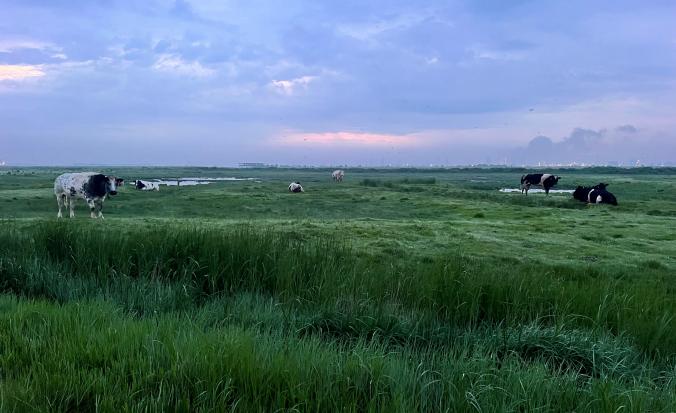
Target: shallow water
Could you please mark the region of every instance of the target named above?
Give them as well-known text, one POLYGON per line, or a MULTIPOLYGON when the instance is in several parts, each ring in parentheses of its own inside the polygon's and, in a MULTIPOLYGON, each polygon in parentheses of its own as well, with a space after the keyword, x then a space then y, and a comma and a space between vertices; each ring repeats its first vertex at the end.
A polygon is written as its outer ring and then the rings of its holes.
POLYGON ((184 178, 179 178, 180 180, 197 181, 253 181, 258 180, 260 179, 254 178, 247 178, 225 177, 207 178, 205 177, 188 177, 184 178))
POLYGON ((256 178, 246 178, 224 177, 209 178, 193 177, 189 177, 187 178, 178 178, 178 181, 174 179, 161 179, 145 180, 148 182, 152 182, 161 185, 173 186, 177 186, 180 180, 180 186, 189 186, 210 184, 219 181, 251 181, 260 182, 260 180, 256 178))
MULTIPOLYGON (((209 184, 214 182, 212 181, 206 181, 186 180, 180 180, 180 186, 190 186, 204 184, 209 184)), ((177 186, 179 181, 175 180, 153 180, 155 181, 150 181, 156 183, 157 183, 161 185, 173 186, 177 186)))
MULTIPOLYGON (((520 193, 522 189, 516 188, 503 188, 499 190, 500 192, 511 193, 520 193)), ((554 189, 550 189, 549 193, 573 193, 574 191, 575 190, 554 189)), ((542 189, 529 189, 528 193, 543 193, 546 192, 542 189)))

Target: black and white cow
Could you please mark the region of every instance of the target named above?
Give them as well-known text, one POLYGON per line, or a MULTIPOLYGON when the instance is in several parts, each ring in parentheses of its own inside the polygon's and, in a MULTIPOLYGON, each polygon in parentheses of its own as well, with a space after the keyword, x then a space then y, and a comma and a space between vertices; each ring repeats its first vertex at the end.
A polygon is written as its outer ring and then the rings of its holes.
POLYGON ((332 179, 337 182, 342 182, 345 174, 343 170, 336 170, 332 172, 332 179))
POLYGON ((135 180, 134 185, 135 189, 139 190, 148 191, 154 191, 152 190, 159 191, 160 187, 159 183, 139 180, 135 180))
POLYGON ((300 183, 301 182, 293 182, 289 185, 288 190, 291 192, 297 193, 302 192, 304 192, 304 190, 300 183))
POLYGON ((614 195, 606 190, 607 184, 603 183, 599 183, 597 186, 591 187, 578 186, 573 194, 573 198, 582 202, 598 204, 604 203, 617 206, 618 204, 614 195))
POLYGON ((75 199, 80 198, 84 199, 90 207, 90 212, 91 218, 103 217, 102 210, 104 201, 108 195, 117 195, 117 186, 121 186, 125 183, 123 179, 92 172, 83 172, 79 173, 66 173, 59 176, 55 179, 54 186, 54 191, 59 209, 57 217, 62 218, 62 208, 65 206, 70 208, 70 217, 74 218, 75 199))
POLYGON ((542 186, 546 194, 548 195, 550 189, 557 184, 558 181, 561 177, 550 174, 528 174, 521 177, 521 191, 527 195, 529 189, 531 185, 542 186))

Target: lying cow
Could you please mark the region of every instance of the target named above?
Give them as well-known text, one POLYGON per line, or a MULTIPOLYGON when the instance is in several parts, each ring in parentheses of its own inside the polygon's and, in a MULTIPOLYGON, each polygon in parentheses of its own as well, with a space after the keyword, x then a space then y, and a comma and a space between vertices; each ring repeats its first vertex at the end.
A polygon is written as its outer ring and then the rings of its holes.
POLYGON ((300 183, 298 182, 292 182, 289 186, 288 188, 290 192, 298 193, 300 192, 304 192, 304 190, 300 183))
POLYGON ((344 171, 342 170, 334 170, 332 174, 332 178, 337 182, 342 182, 342 181, 344 177, 344 171))
POLYGON ((117 195, 117 186, 121 186, 125 183, 123 179, 92 172, 84 172, 80 173, 68 173, 60 175, 55 179, 54 186, 54 192, 57 199, 58 209, 59 207, 57 218, 62 218, 62 208, 65 206, 70 208, 70 217, 74 218, 75 199, 80 198, 84 199, 90 207, 90 214, 91 218, 103 217, 102 210, 104 201, 108 195, 117 195))
POLYGON ((135 189, 139 190, 148 191, 154 191, 152 190, 159 191, 160 187, 159 183, 139 180, 135 180, 134 185, 135 189))
POLYGON ((561 177, 550 174, 528 174, 521 177, 521 191, 527 195, 529 189, 531 185, 542 186, 547 196, 550 189, 557 184, 558 181, 561 177))
POLYGON ((598 204, 603 203, 609 204, 617 206, 618 204, 614 195, 605 189, 608 185, 604 183, 599 183, 598 185, 591 187, 578 186, 573 194, 573 198, 582 202, 598 204))

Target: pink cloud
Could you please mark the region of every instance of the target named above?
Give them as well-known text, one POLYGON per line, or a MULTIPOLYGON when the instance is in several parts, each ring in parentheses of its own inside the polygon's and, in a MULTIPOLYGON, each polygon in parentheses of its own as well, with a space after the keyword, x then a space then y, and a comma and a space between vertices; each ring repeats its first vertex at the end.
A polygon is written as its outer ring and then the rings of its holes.
POLYGON ((311 144, 324 146, 337 145, 362 146, 407 146, 414 145, 418 143, 414 135, 397 135, 355 132, 342 131, 338 132, 330 132, 312 133, 292 132, 286 133, 276 139, 276 143, 286 146, 290 146, 307 144, 311 144))
POLYGON ((20 80, 28 78, 41 77, 45 75, 45 73, 39 66, 25 65, 0 65, 0 80, 20 80))

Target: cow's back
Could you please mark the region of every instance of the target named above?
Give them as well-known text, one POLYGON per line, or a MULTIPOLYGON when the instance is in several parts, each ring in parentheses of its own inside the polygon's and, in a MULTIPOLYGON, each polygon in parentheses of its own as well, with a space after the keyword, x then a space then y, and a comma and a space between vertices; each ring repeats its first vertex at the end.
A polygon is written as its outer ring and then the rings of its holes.
POLYGON ((69 183, 72 179, 72 173, 65 173, 56 177, 54 183, 54 194, 59 195, 68 192, 69 183))
POLYGON ((56 195, 65 194, 70 194, 71 196, 78 195, 82 195, 85 182, 93 175, 97 174, 94 172, 81 172, 77 173, 65 173, 58 176, 55 180, 54 187, 54 191, 56 195))
POLYGON ((526 177, 522 177, 522 183, 533 184, 531 185, 536 185, 540 184, 542 179, 543 179, 544 174, 528 174, 524 176, 526 177))

